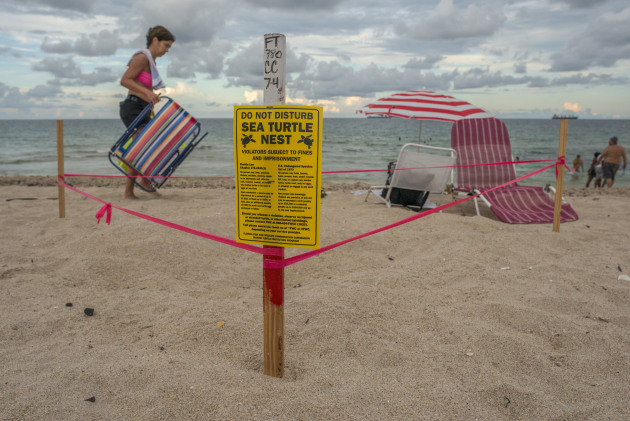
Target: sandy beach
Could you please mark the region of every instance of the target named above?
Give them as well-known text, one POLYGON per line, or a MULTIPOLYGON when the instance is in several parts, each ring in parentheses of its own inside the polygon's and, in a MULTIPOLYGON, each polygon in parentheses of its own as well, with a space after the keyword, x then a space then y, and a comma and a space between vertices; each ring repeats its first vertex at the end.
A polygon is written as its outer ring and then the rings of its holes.
MULTIPOLYGON (((630 418, 630 281, 622 279, 630 274, 630 188, 568 189, 564 195, 580 215, 579 221, 562 224, 558 234, 548 225, 510 225, 501 222, 485 207, 477 217, 470 201, 400 227, 344 245, 285 269, 285 378, 263 376, 262 259, 259 255, 161 226, 114 209, 110 226, 94 217, 102 204, 66 189, 66 218, 59 218, 56 177, 0 177, 0 380, 0 420, 169 420, 173 419, 226 420, 268 419, 279 420, 617 420, 630 418)), ((156 197, 139 191, 140 201, 123 201, 122 179, 68 179, 71 184, 112 204, 227 238, 236 237, 233 180, 170 180, 156 197)), ((354 192, 368 185, 324 183, 327 195, 322 201, 321 245, 327 245, 386 225, 414 214, 405 208, 389 208, 354 192)), ((305 251, 287 248, 287 257, 305 251)))

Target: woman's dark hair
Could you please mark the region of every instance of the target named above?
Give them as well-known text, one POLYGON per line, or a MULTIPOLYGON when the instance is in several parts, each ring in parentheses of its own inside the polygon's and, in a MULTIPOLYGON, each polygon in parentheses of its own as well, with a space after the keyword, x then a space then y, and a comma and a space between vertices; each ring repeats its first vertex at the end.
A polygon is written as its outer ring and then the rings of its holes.
POLYGON ((175 36, 168 30, 162 26, 156 26, 149 29, 146 36, 147 42, 147 47, 150 46, 154 37, 157 37, 158 41, 171 41, 175 42, 175 36))

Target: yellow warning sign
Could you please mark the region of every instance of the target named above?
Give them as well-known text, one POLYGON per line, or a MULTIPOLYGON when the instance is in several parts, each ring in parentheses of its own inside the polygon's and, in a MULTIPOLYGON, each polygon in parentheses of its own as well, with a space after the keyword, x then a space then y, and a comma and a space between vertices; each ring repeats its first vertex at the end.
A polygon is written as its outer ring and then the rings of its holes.
POLYGON ((319 248, 320 229, 321 173, 323 107, 280 105, 264 106, 234 106, 234 132, 236 187, 237 241, 283 247, 319 248))

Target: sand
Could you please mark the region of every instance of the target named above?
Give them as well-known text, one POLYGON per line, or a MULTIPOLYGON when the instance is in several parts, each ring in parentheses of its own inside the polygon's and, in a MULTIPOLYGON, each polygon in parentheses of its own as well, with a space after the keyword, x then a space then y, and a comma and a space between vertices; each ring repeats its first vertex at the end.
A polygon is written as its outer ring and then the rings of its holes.
MULTIPOLYGON (((285 269, 285 377, 280 379, 263 375, 262 263, 260 255, 180 232, 113 210, 111 226, 93 217, 101 204, 66 190, 66 218, 58 218, 57 188, 53 177, 0 177, 0 381, 0 419, 84 420, 89 419, 168 420, 172 419, 377 420, 391 419, 472 420, 617 420, 630 418, 630 281, 618 278, 630 274, 630 189, 573 189, 565 192, 581 219, 562 225, 558 234, 548 225, 511 225, 500 222, 486 209, 477 217, 470 202, 343 246, 285 269), (83 313, 86 308, 95 309, 92 317, 83 313)), ((236 237, 233 181, 173 180, 162 189, 160 199, 141 192, 139 201, 123 201, 120 181, 110 179, 74 180, 70 183, 113 204, 224 237, 236 237)), ((322 246, 374 229, 414 214, 405 208, 390 208, 352 193, 364 184, 326 184, 327 196, 322 200, 322 246)), ((287 248, 287 257, 304 250, 287 248)))

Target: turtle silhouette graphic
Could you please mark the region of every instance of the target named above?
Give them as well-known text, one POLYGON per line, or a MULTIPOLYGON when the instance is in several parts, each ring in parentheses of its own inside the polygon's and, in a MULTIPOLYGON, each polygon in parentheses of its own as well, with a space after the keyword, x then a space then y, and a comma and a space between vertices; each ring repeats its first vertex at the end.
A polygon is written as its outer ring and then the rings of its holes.
POLYGON ((251 136, 250 134, 250 136, 246 136, 241 139, 241 140, 243 147, 246 147, 247 144, 251 142, 255 143, 255 142, 251 136))
POLYGON ((314 140, 312 139, 311 138, 312 135, 307 135, 309 136, 301 136, 301 139, 297 141, 299 142, 297 143, 303 143, 308 146, 308 149, 310 149, 313 144, 314 140))

